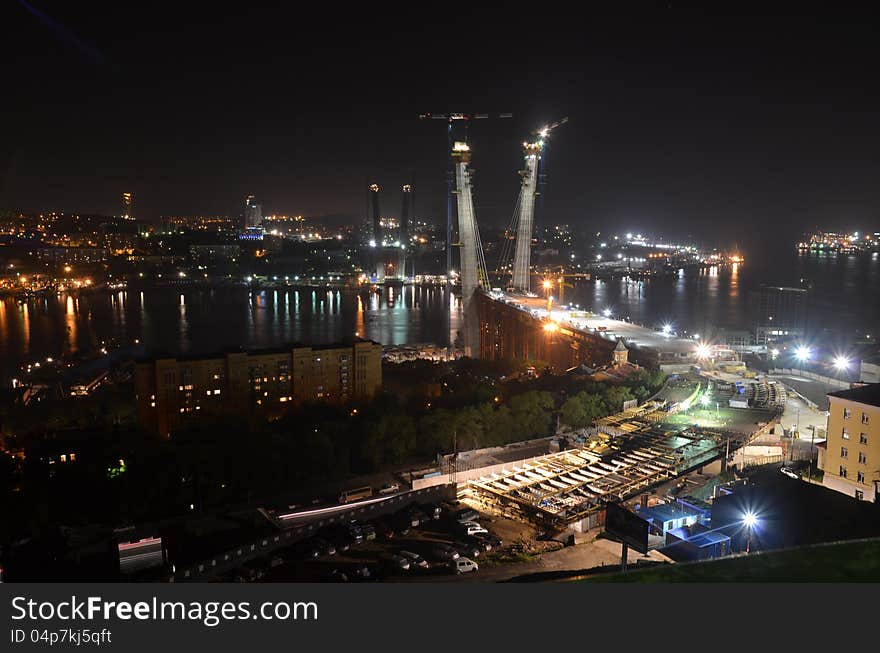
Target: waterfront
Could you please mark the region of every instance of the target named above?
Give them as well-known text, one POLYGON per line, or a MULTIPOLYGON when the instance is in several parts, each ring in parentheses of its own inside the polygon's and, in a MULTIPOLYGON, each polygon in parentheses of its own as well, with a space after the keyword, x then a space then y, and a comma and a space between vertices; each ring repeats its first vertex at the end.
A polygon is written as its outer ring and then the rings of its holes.
MULTIPOLYGON (((139 339, 147 353, 211 352, 230 347, 261 348, 292 342, 311 344, 334 342, 358 335, 386 345, 443 342, 445 310, 442 287, 386 288, 382 294, 320 289, 251 290, 243 287, 151 288, 111 292, 93 292, 76 297, 65 294, 34 299, 20 304, 11 298, 0 301, 0 358, 7 373, 22 362, 100 347, 103 341, 126 346, 139 339)), ((750 328, 750 293, 762 283, 796 285, 804 278, 812 285, 809 312, 810 330, 817 335, 821 327, 848 338, 869 334, 880 321, 880 259, 871 256, 801 255, 785 250, 772 257, 752 258, 745 265, 686 271, 677 275, 637 281, 624 279, 596 282, 579 282, 567 292, 565 301, 598 311, 611 308, 614 315, 652 326, 668 322, 689 334, 705 332, 711 327, 750 328)), ((457 303, 450 318, 454 332, 462 321, 457 303)))

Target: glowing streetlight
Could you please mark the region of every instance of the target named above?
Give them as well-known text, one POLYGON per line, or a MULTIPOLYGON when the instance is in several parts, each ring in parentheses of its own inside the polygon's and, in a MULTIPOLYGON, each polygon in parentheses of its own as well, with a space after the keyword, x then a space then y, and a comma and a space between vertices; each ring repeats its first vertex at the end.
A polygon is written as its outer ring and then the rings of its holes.
POLYGON ((700 399, 700 403, 705 407, 709 405, 710 401, 708 395, 703 394, 700 399))
POLYGON ((758 519, 756 515, 752 511, 747 511, 743 516, 743 524, 747 531, 746 553, 750 553, 750 546, 752 529, 757 525, 758 519))
POLYGON ((612 313, 612 312, 610 308, 606 308, 605 310, 604 308, 603 315, 606 317, 611 317, 612 313))
POLYGON ((548 290, 552 288, 553 284, 551 280, 547 279, 546 278, 543 282, 542 286, 543 286, 544 290, 548 290))
POLYGON ((812 352, 808 346, 804 345, 799 345, 795 350, 795 358, 800 362, 804 362, 810 359, 812 352))
POLYGON ((711 357, 712 351, 711 347, 707 344, 703 342, 698 344, 696 350, 696 354, 697 358, 702 359, 707 359, 711 357))
POLYGON ((781 351, 777 348, 773 348, 770 353, 771 354, 771 358, 775 360, 779 355, 781 351))
POLYGON ((669 336, 672 332, 672 325, 668 323, 665 323, 662 327, 662 333, 667 336, 669 336))
POLYGON ((851 360, 847 356, 843 355, 839 355, 834 358, 833 363, 834 367, 840 372, 847 370, 851 364, 851 360))

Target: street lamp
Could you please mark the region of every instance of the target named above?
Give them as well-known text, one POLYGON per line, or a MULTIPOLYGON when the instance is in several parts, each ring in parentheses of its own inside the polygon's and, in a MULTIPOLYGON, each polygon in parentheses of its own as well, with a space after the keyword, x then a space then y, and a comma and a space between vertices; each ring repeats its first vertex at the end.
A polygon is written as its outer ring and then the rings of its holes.
POLYGON ((696 351, 696 356, 700 359, 706 359, 710 358, 712 352, 711 347, 706 343, 702 342, 697 345, 696 351))
POLYGON ((750 551, 750 547, 752 530, 756 525, 758 520, 756 515, 752 511, 747 511, 743 516, 743 524, 745 527, 747 532, 746 551, 747 555, 750 551))
POLYGON ((847 356, 843 355, 839 355, 834 358, 833 363, 834 366, 838 372, 842 372, 847 370, 851 364, 851 360, 847 356))
POLYGON ((603 314, 606 318, 610 318, 612 314, 612 310, 609 308, 605 308, 603 312, 603 314))
POLYGON ((809 360, 812 354, 811 348, 805 345, 801 345, 795 348, 795 358, 800 362, 805 362, 809 360))

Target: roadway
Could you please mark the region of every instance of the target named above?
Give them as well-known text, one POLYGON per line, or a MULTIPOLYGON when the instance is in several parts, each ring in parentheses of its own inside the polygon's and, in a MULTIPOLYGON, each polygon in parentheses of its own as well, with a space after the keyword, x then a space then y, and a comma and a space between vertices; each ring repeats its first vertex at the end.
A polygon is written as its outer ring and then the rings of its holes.
POLYGON ((695 341, 675 337, 643 326, 584 311, 573 310, 569 307, 552 306, 548 314, 546 299, 516 294, 492 292, 492 296, 542 319, 549 319, 563 325, 569 325, 580 330, 596 334, 613 342, 622 337, 628 346, 633 345, 643 349, 649 349, 677 358, 688 359, 693 358, 696 348, 695 341))

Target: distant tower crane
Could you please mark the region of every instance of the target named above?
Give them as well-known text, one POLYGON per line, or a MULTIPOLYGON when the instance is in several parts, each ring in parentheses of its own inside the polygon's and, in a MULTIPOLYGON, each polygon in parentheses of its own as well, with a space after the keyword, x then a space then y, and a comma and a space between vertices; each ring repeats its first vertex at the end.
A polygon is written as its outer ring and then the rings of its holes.
POLYGON ((523 142, 525 168, 520 171, 521 181, 520 197, 518 202, 519 214, 517 223, 513 270, 511 286, 515 289, 526 293, 530 292, 530 276, 531 266, 530 261, 531 245, 534 229, 534 213, 535 199, 541 192, 539 185, 543 186, 543 174, 539 172, 543 153, 546 146, 546 141, 552 131, 568 121, 567 117, 559 121, 545 126, 532 132, 537 138, 530 142, 523 142))

